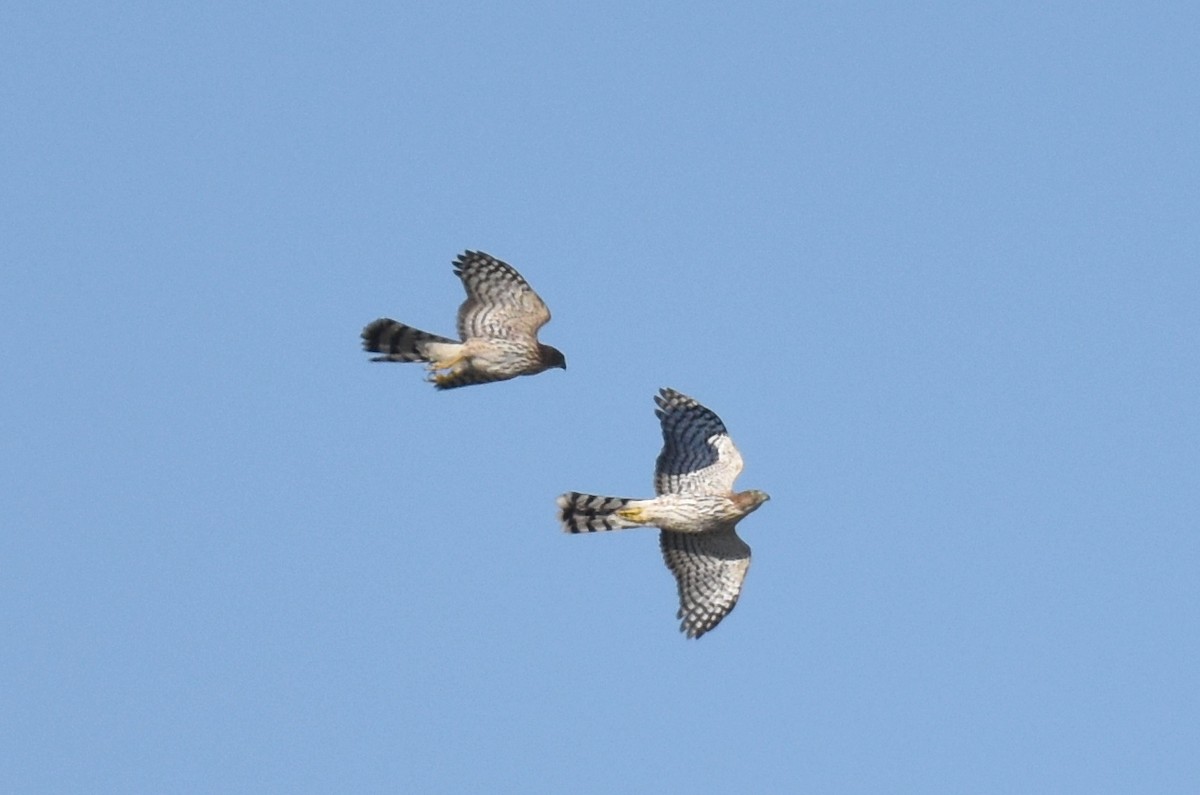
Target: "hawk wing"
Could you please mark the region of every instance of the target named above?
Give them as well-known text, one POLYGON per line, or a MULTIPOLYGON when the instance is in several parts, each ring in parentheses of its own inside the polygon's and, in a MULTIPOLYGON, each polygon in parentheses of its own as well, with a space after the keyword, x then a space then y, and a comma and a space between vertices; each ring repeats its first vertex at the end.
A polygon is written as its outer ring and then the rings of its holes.
POLYGON ((693 399, 669 388, 663 388, 655 398, 658 408, 655 413, 661 422, 664 446, 657 460, 654 480, 656 493, 726 494, 732 491, 733 484, 743 467, 743 460, 719 417, 693 399))
POLYGON ((731 528, 720 532, 698 534, 661 531, 660 543, 665 563, 676 577, 680 606, 677 617, 681 619, 681 630, 690 638, 697 638, 715 627, 736 605, 750 562, 751 548, 731 528))
POLYGON ((457 258, 454 267, 466 290, 467 298, 459 309, 457 322, 460 338, 535 338, 538 329, 549 321, 551 316, 547 306, 519 273, 509 265, 483 252, 467 251, 457 258))

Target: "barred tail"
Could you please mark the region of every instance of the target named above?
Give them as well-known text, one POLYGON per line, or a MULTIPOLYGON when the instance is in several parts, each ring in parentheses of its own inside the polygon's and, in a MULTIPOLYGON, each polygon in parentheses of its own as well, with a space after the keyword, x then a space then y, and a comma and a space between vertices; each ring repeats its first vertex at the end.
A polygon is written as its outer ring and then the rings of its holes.
POLYGON ((641 501, 627 498, 609 497, 570 492, 558 497, 559 518, 565 531, 570 533, 593 532, 640 526, 639 523, 620 516, 617 512, 641 501))
POLYGON ((446 343, 457 345, 456 341, 428 333, 408 326, 388 318, 380 318, 367 325, 363 330, 361 335, 365 351, 383 353, 383 356, 373 357, 371 361, 389 361, 406 362, 431 361, 431 355, 427 348, 428 343, 446 343))

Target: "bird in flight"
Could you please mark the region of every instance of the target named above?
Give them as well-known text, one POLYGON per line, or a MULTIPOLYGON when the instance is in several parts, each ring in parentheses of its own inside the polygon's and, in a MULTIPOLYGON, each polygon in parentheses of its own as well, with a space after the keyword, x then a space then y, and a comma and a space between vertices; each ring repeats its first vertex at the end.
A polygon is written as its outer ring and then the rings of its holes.
POLYGON ((454 262, 454 272, 462 281, 468 296, 457 312, 457 331, 462 340, 455 340, 422 331, 388 318, 380 318, 367 325, 361 333, 364 351, 383 354, 370 360, 376 362, 426 362, 430 381, 441 390, 535 374, 551 368, 567 368, 562 351, 538 341, 536 332, 552 318, 549 309, 524 278, 511 266, 483 252, 465 251, 454 262))
POLYGON ((698 638, 715 627, 736 605, 750 562, 750 547, 736 534, 736 523, 770 499, 765 492, 754 490, 732 492, 733 483, 743 468, 743 460, 719 417, 694 399, 666 387, 654 397, 665 443, 656 463, 654 482, 656 498, 634 499, 569 492, 558 497, 559 519, 568 533, 592 532, 642 526, 660 527, 660 544, 664 560, 677 582, 680 605, 677 615, 687 638, 698 638))

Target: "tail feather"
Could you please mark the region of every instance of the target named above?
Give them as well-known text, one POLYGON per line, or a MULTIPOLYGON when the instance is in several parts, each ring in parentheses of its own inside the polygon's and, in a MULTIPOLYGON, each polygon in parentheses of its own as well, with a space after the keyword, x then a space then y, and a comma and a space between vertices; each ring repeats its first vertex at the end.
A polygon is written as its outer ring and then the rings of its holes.
POLYGON ((361 335, 365 351, 386 354, 378 357, 373 357, 371 361, 426 362, 431 360, 427 347, 427 343, 441 343, 458 344, 457 341, 419 330, 388 318, 380 318, 367 325, 363 330, 361 335))
POLYGON ((639 501, 634 499, 593 495, 574 492, 569 492, 558 497, 559 519, 565 531, 571 533, 604 531, 639 526, 638 523, 629 521, 619 516, 617 512, 639 501))

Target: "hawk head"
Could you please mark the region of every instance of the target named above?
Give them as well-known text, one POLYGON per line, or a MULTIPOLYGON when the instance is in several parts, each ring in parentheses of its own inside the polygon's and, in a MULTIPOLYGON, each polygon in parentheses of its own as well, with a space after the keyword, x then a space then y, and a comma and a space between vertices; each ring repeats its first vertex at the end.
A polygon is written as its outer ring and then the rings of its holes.
POLYGON ((734 495, 734 499, 739 508, 743 510, 743 515, 747 514, 755 510, 771 498, 768 494, 760 490, 755 489, 741 492, 734 495))
POLYGON ((566 369, 566 360, 564 354, 558 349, 548 345, 540 344, 539 349, 540 359, 544 369, 557 368, 566 369))

